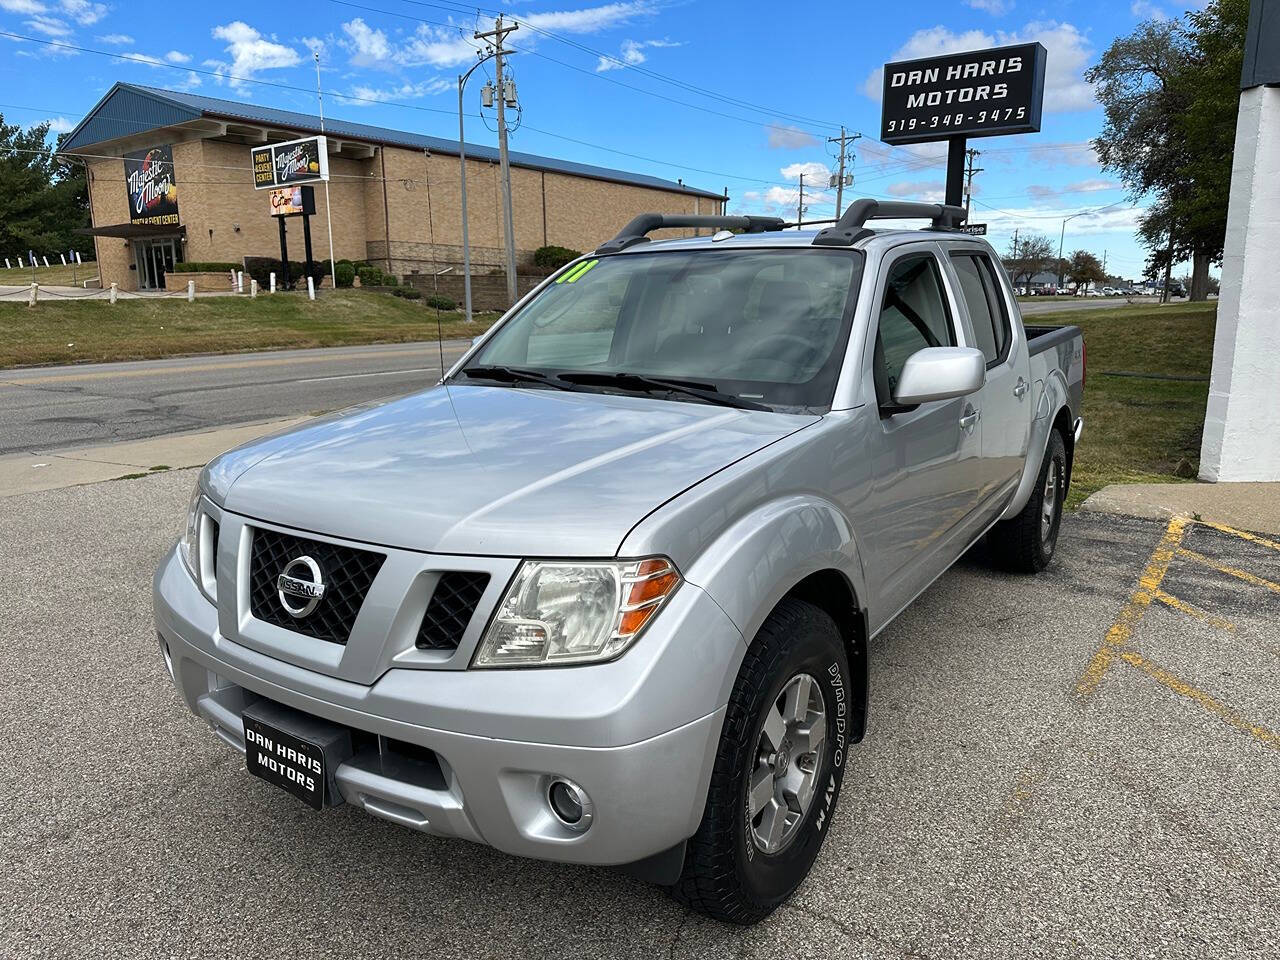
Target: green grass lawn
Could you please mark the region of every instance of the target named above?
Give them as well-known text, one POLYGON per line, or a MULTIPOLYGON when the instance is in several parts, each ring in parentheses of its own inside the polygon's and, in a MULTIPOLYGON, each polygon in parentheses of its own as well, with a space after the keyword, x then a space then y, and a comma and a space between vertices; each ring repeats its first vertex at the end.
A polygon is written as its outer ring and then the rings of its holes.
MULTIPOLYGON (((208 297, 189 303, 183 298, 122 300, 114 306, 103 300, 79 301, 43 300, 33 309, 24 302, 0 302, 0 368, 26 365, 147 359, 179 355, 431 340, 437 337, 437 312, 423 304, 380 293, 342 290, 323 294, 313 303, 302 294, 263 295, 252 300, 247 297, 208 297)), ((441 330, 445 339, 477 336, 497 319, 497 313, 480 314, 468 325, 459 312, 441 313, 441 330)))
POLYGON ((1174 471, 1183 460, 1196 472, 1209 382, 1113 376, 1118 372, 1208 378, 1211 367, 1216 303, 1172 305, 1145 304, 1056 313, 1032 320, 1052 324, 1076 324, 1083 329, 1087 348, 1087 377, 1083 414, 1085 426, 1074 464, 1069 506, 1074 506, 1106 484, 1117 482, 1180 482, 1174 471))
MULTIPOLYGON (((34 280, 41 285, 73 285, 80 286, 84 280, 98 278, 98 267, 96 262, 87 262, 74 267, 70 266, 64 267, 50 259, 54 265, 47 268, 39 266, 34 269, 34 280)), ((33 278, 33 270, 29 267, 20 270, 16 266, 6 270, 3 265, 4 261, 0 258, 0 286, 11 285, 29 286, 33 278)), ((10 257, 10 262, 16 264, 16 260, 10 257)))

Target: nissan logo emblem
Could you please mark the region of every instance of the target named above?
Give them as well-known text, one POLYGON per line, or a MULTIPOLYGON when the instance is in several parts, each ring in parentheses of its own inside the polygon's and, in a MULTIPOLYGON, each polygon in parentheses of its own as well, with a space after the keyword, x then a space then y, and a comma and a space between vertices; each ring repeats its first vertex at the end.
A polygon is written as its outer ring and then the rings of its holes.
POLYGON ((308 555, 292 559, 279 575, 276 582, 279 600, 284 610, 293 618, 302 618, 312 613, 324 595, 325 587, 322 571, 316 561, 308 555))

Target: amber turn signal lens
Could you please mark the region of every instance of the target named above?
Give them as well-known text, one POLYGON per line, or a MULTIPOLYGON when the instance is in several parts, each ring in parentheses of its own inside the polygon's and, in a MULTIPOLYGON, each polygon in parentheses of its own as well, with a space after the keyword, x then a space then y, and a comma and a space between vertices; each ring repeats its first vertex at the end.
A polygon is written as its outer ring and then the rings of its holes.
POLYGON ((651 559, 640 562, 635 569, 634 578, 627 590, 618 629, 619 635, 628 636, 638 633, 680 582, 680 576, 668 561, 661 559, 651 559))

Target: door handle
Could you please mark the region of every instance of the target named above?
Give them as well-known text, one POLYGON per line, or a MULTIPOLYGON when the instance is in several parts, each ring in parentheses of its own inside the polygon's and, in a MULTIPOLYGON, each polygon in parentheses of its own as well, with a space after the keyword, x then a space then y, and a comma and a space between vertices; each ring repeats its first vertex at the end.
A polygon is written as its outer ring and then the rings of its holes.
POLYGON ((1013 389, 1013 393, 1016 397, 1020 398, 1026 394, 1030 387, 1027 381, 1021 377, 1019 377, 1013 389))
POLYGON ((960 427, 967 432, 971 431, 980 418, 980 412, 971 408, 968 412, 960 417, 959 422, 960 427))

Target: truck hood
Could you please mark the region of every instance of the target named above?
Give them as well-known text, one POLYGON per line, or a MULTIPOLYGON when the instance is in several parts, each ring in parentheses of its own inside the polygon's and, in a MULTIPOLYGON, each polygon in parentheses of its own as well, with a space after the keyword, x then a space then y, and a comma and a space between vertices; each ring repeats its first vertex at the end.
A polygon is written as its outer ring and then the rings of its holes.
POLYGON ((429 552, 514 556, 613 556, 631 527, 655 508, 724 467, 818 420, 817 416, 754 411, 632 396, 479 386, 441 387, 308 424, 229 452, 211 463, 205 474, 205 486, 228 510, 277 524, 348 539, 429 552))

